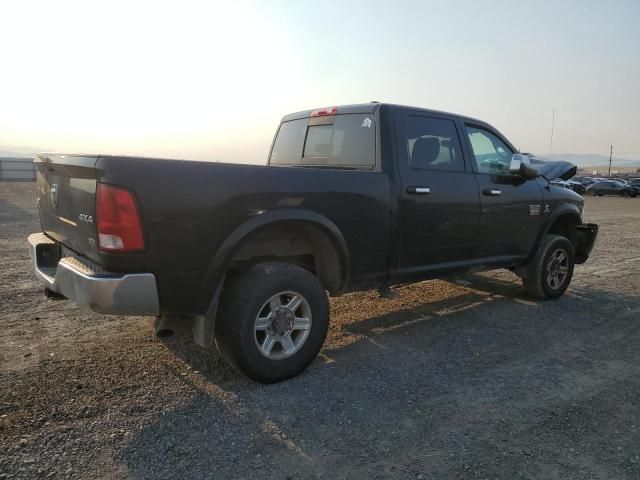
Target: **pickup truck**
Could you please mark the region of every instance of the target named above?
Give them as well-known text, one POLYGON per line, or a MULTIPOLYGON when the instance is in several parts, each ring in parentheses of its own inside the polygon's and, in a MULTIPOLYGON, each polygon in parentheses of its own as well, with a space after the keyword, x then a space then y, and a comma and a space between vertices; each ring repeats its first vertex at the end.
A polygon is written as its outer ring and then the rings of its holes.
POLYGON ((284 116, 278 128, 265 166, 98 155, 41 154, 36 156, 38 201, 42 231, 28 237, 35 271, 48 295, 58 295, 104 314, 157 316, 161 325, 191 319, 196 343, 208 349, 214 342, 228 362, 254 380, 269 383, 292 377, 306 368, 320 351, 329 325, 328 295, 336 296, 346 292, 377 288, 388 293, 391 286, 464 272, 506 268, 517 272, 529 294, 542 299, 558 298, 569 287, 575 264, 586 262, 597 235, 598 225, 583 223, 583 200, 578 194, 550 183, 554 179, 569 179, 577 168, 565 162, 542 162, 522 154, 497 130, 483 121, 438 111, 375 102, 305 111, 284 116))

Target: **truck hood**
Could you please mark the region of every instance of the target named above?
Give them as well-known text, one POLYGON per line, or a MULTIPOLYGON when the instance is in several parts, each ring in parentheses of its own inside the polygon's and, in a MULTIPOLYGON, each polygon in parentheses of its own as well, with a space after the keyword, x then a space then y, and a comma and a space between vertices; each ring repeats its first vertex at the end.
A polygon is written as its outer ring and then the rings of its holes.
POLYGON ((563 161, 549 161, 538 157, 530 156, 531 166, 537 170, 539 174, 544 176, 550 181, 558 179, 567 180, 574 176, 577 171, 577 166, 569 162, 563 161))

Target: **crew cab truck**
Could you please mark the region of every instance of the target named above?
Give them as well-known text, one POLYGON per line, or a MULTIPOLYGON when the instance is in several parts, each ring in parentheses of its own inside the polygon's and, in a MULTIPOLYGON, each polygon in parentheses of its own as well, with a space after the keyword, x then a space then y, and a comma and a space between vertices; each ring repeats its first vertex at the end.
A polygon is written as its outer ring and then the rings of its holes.
POLYGON ((571 178, 577 168, 562 162, 541 163, 520 154, 506 138, 486 122, 448 113, 390 104, 370 103, 305 111, 284 116, 275 136, 267 165, 247 165, 96 155, 41 154, 36 157, 38 197, 42 231, 29 237, 35 273, 49 292, 105 314, 158 316, 161 322, 192 317, 195 341, 206 348, 215 343, 224 357, 244 374, 261 382, 276 382, 296 375, 311 363, 323 344, 329 323, 328 295, 414 282, 458 272, 508 268, 521 276, 527 293, 544 300, 561 296, 571 281, 575 263, 586 262, 597 235, 598 225, 583 223, 583 200, 577 193, 550 184, 550 180, 571 178))

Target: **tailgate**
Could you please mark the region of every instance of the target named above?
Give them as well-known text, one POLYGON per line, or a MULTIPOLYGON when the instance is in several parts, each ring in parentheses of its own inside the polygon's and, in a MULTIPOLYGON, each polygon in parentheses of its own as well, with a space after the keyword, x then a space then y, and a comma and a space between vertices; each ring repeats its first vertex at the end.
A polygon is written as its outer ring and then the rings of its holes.
POLYGON ((42 229, 47 235, 75 252, 89 256, 97 255, 95 211, 96 173, 95 166, 98 156, 52 155, 42 154, 35 157, 37 173, 38 204, 42 229))

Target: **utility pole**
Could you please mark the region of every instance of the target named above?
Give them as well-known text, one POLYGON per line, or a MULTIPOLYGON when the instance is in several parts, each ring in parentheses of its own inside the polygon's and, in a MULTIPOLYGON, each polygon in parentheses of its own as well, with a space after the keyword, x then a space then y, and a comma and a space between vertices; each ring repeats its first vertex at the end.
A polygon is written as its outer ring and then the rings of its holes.
POLYGON ((613 145, 611 145, 610 148, 610 153, 609 166, 609 170, 608 175, 611 176, 611 171, 612 157, 613 145))

